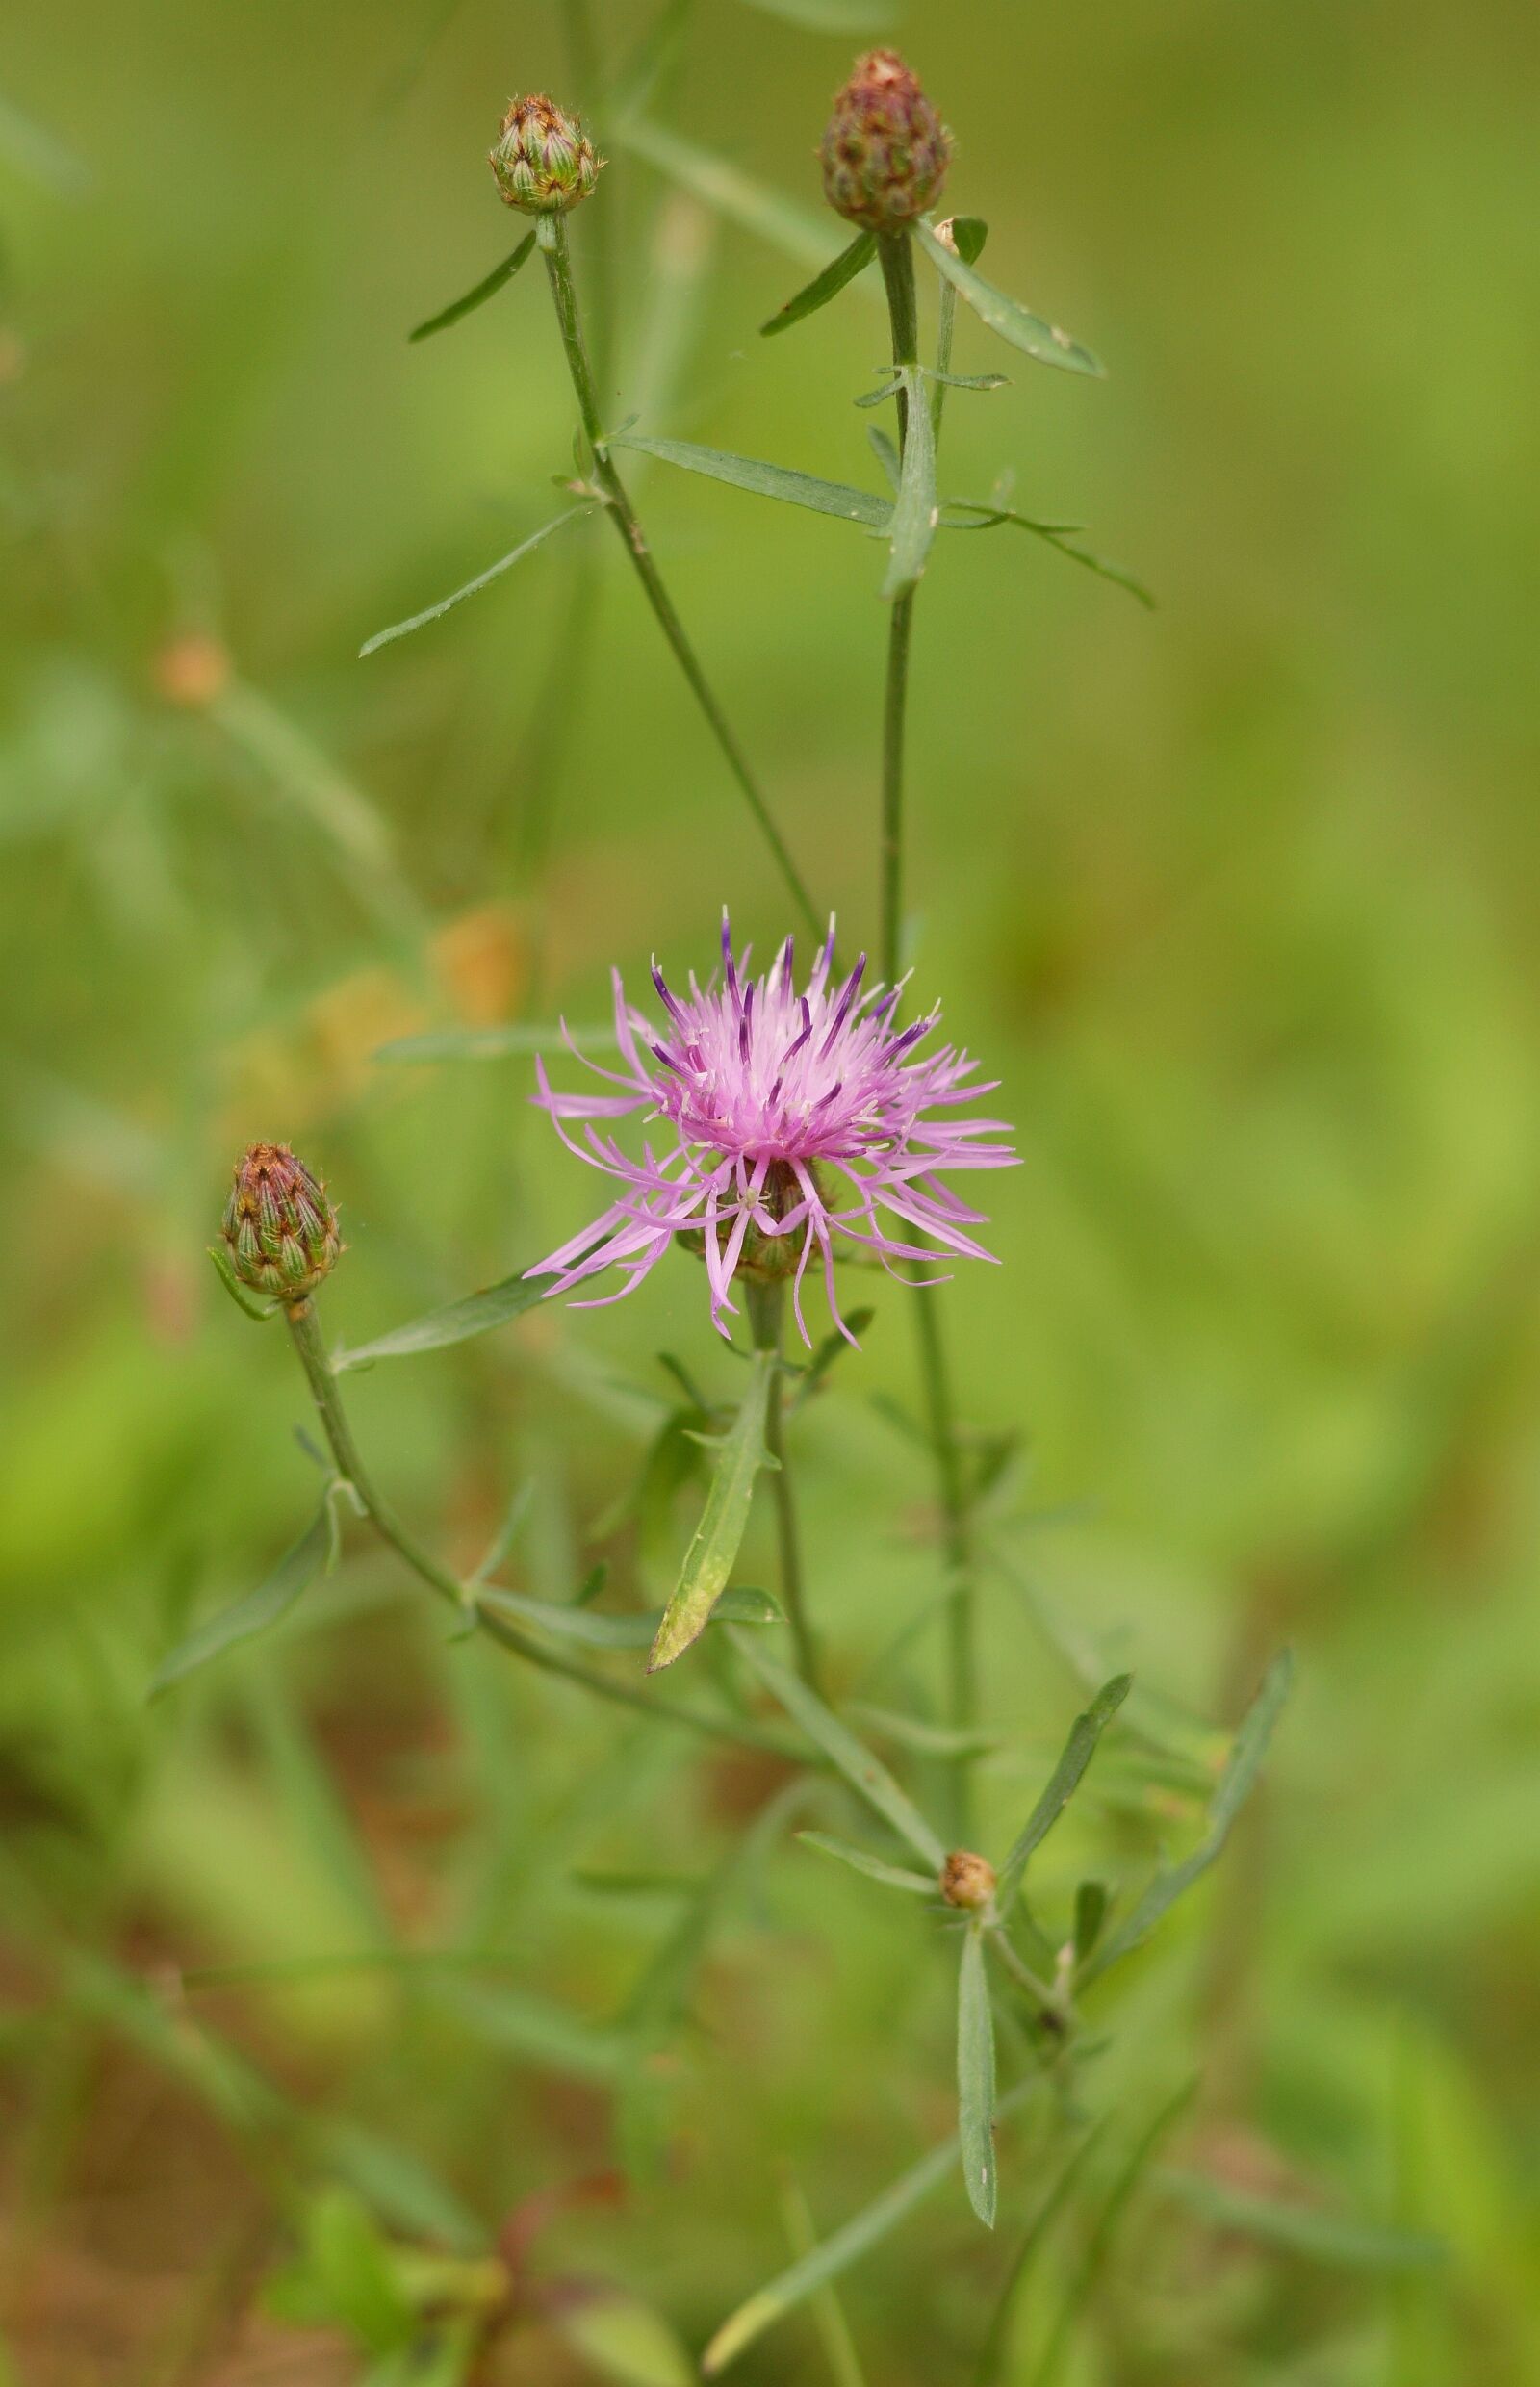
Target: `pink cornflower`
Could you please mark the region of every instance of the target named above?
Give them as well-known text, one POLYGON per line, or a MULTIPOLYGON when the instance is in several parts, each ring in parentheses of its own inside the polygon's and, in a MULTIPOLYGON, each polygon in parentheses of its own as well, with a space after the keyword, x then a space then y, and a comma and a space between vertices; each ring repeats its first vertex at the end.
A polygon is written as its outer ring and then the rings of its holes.
POLYGON ((860 991, 866 957, 833 989, 834 923, 802 993, 793 985, 793 939, 788 937, 763 978, 749 977, 749 948, 735 963, 727 915, 723 915, 721 978, 676 997, 654 962, 651 975, 668 1023, 660 1034, 627 1002, 618 971, 613 976, 615 1024, 624 1071, 591 1068, 624 1091, 613 1093, 556 1093, 538 1060, 538 1103, 574 1153, 623 1184, 625 1192, 588 1227, 526 1273, 554 1276, 553 1296, 619 1265, 629 1280, 606 1300, 630 1293, 680 1234, 701 1238, 714 1325, 726 1337, 732 1279, 741 1263, 761 1275, 792 1276, 795 1318, 805 1342, 810 1342, 802 1307, 803 1279, 815 1247, 822 1259, 830 1309, 840 1331, 853 1341, 838 1309, 833 1274, 836 1237, 883 1261, 937 1259, 940 1250, 987 1260, 993 1258, 965 1230, 985 1220, 937 1181, 937 1170, 1014 1166, 1010 1145, 985 1139, 1010 1132, 1000 1120, 921 1116, 975 1099, 995 1083, 970 1084, 976 1065, 950 1045, 921 1056, 917 1049, 940 1017, 937 1010, 902 1029, 893 1025, 902 987, 860 991), (670 1124, 676 1141, 659 1154, 647 1140, 637 1161, 596 1124, 640 1110, 670 1124), (583 1122, 581 1142, 565 1129, 567 1120, 583 1122))

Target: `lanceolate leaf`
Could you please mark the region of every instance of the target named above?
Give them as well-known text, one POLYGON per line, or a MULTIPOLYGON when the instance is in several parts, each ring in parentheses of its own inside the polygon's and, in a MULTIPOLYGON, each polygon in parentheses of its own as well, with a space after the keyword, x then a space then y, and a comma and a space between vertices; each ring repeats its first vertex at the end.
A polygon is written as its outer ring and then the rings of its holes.
POLYGON ((1002 1912, 1006 1912, 1020 1884, 1029 1858, 1059 1818, 1082 1780, 1104 1729, 1128 1694, 1133 1679, 1127 1674, 1115 1677, 1098 1692, 1091 1707, 1075 1720, 1065 1746, 1048 1783, 1000 1871, 996 1898, 1002 1912))
POLYGON ((1207 1869, 1220 1853, 1236 1816, 1258 1773, 1292 1681, 1292 1656, 1285 1651, 1271 1662, 1256 1698, 1238 1730, 1211 1807, 1208 1832, 1196 1849, 1182 1862, 1156 1875, 1122 1924, 1101 1942, 1081 1977, 1084 1983, 1095 1978, 1142 1940, 1188 1887, 1207 1869))
MULTIPOLYGON (((884 2193, 830 2237, 750 2297, 717 2329, 702 2355, 702 2370, 707 2377, 719 2374, 765 2330, 850 2267, 882 2240, 950 2173, 958 2159, 959 2139, 955 2133, 908 2169, 884 2193)), ((1035 2079, 1019 2084, 999 2100, 998 2118, 1024 2103, 1039 2085, 1035 2079)))
POLYGON ((471 1339, 502 1325, 534 1305, 547 1290, 546 1280, 516 1273, 490 1287, 430 1312, 370 1343, 350 1348, 341 1346, 332 1353, 332 1369, 341 1374, 383 1360, 412 1356, 471 1339))
POLYGON ((775 336, 823 307, 861 271, 876 254, 875 235, 861 230, 848 247, 759 327, 762 336, 775 336))
POLYGON ((732 1634, 734 1647, 796 1723, 871 1806, 938 1876, 947 1853, 940 1839, 883 1764, 860 1742, 800 1678, 771 1659, 740 1632, 732 1634))
POLYGON ((507 257, 475 287, 435 316, 418 324, 408 335, 410 343, 420 342, 451 325, 485 303, 517 274, 534 249, 536 235, 532 228, 507 257))
POLYGON ((935 1875, 917 1873, 886 1863, 857 1846, 832 1835, 814 1831, 802 1831, 796 1835, 801 1842, 831 1857, 882 1885, 912 1894, 937 1896, 937 1881, 935 1875))
POLYGON ((881 594, 891 601, 911 592, 922 576, 938 522, 936 481, 936 453, 931 412, 919 371, 906 367, 900 378, 907 393, 907 427, 902 445, 899 488, 890 525, 891 555, 881 594))
POLYGON ((964 2180, 971 2208, 988 2228, 994 2225, 996 2203, 996 2170, 993 2133, 995 2092, 993 2029, 982 1929, 971 1922, 963 1937, 959 1986, 957 2064, 959 2095, 959 2139, 964 2180))
POLYGON ((436 620, 502 575, 563 526, 582 518, 594 509, 586 502, 568 509, 536 530, 502 557, 449 595, 422 611, 371 636, 358 651, 361 658, 436 620))
POLYGON ((832 482, 770 463, 683 442, 653 440, 627 433, 611 442, 753 493, 881 530, 887 529, 894 509, 886 500, 852 485, 832 482))
POLYGON ((1017 527, 1040 539, 1084 567, 1124 588, 1148 609, 1154 610, 1157 601, 1151 591, 1126 569, 1077 545, 1066 533, 1079 526, 1047 523, 1029 518, 1010 508, 948 499, 942 508, 942 526, 951 529, 988 529, 1007 525, 1017 527))
POLYGON ((1393 2272, 1431 2267, 1445 2259, 1447 2249, 1438 2238, 1382 2225, 1314 2205, 1269 2198, 1234 2189, 1197 2173, 1166 2167, 1151 2174, 1151 2185, 1216 2227, 1247 2235, 1325 2264, 1367 2271, 1393 2272))
POLYGON ((733 1422, 722 1442, 703 1517, 687 1552, 679 1583, 662 1616, 649 1660, 649 1674, 672 1664, 703 1630, 725 1586, 747 1527, 756 1476, 761 1468, 777 1465, 766 1447, 765 1430, 768 1399, 777 1360, 761 1350, 752 1355, 749 1386, 733 1422))
POLYGON ((1090 375, 1101 375, 1103 369, 1091 353, 1060 327, 1053 325, 997 290, 938 239, 931 226, 919 221, 913 228, 931 260, 986 324, 1002 338, 1036 360, 1090 375))
POLYGON ((312 1524, 257 1588, 200 1626, 169 1654, 151 1680, 150 1696, 155 1697, 185 1676, 276 1624, 327 1564, 335 1549, 335 1524, 330 1486, 312 1524))

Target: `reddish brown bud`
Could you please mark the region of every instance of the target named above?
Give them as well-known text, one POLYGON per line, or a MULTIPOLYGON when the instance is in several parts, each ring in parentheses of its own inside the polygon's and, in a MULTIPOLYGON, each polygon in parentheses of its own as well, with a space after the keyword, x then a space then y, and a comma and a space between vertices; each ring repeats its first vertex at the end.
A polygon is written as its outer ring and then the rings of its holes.
POLYGON ((342 1250, 336 1216, 322 1185, 285 1144, 261 1143, 251 1146, 237 1167, 220 1231, 233 1274, 246 1287, 261 1295, 292 1303, 301 1301, 329 1274, 342 1250))
POLYGON ((875 232, 897 230, 925 212, 940 195, 951 152, 951 137, 913 73, 895 52, 884 48, 860 59, 849 81, 837 94, 820 150, 826 197, 833 208, 849 221, 875 232))
POLYGON ((947 1856, 939 1877, 940 1893, 949 1905, 962 1910, 977 1911, 989 1907, 995 1891, 997 1874, 986 1859, 970 1851, 955 1850, 947 1856))

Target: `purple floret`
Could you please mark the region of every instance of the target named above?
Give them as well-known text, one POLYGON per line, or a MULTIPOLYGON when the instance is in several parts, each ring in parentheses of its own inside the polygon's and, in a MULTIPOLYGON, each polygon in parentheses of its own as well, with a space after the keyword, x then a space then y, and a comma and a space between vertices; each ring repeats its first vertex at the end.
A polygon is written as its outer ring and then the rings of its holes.
POLYGON ((975 1065, 951 1045, 918 1054, 939 1018, 938 1009, 900 1030, 894 1024, 902 988, 861 989, 864 955, 837 989, 830 987, 834 926, 817 955, 805 992, 795 991, 790 937, 762 979, 749 978, 749 948, 735 961, 724 912, 721 977, 677 997, 654 963, 652 976, 667 1023, 659 1030, 627 1003, 618 971, 612 981, 622 1072, 586 1065, 623 1091, 586 1094, 554 1091, 539 1060, 537 1105, 549 1113, 569 1148, 627 1189, 595 1221, 526 1273, 554 1277, 550 1294, 562 1294, 617 1265, 629 1281, 582 1307, 630 1293, 681 1232, 702 1235, 713 1322, 725 1337, 734 1307, 730 1289, 748 1236, 790 1239, 794 1315, 805 1342, 810 1342, 802 1307, 803 1279, 815 1248, 821 1255, 831 1314, 844 1334, 833 1275, 836 1237, 882 1260, 935 1260, 939 1252, 992 1259, 966 1230, 986 1220, 938 1181, 937 1171, 1014 1166, 1004 1121, 921 1115, 982 1097, 995 1082, 972 1083, 975 1065), (599 1123, 640 1110, 672 1125, 676 1142, 659 1155, 645 1139, 640 1159, 630 1158, 599 1123), (581 1140, 567 1132, 565 1121, 582 1122, 581 1140))

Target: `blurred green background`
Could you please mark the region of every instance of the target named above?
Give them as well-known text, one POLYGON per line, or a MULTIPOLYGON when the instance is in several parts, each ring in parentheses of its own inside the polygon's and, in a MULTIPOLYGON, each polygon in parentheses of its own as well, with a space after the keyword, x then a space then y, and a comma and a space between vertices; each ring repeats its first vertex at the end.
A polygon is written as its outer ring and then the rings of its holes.
MULTIPOLYGON (((483 152, 508 92, 610 82, 654 20, 642 7, 187 5, 13 12, 0 37, 0 2360, 19 2382, 329 2380, 365 2376, 375 2338, 316 2282, 367 2212, 399 2237, 481 2259, 509 2213, 533 2241, 514 2318, 482 2376, 670 2380, 691 2348, 784 2259, 792 2173, 826 2231, 951 2125, 946 1972, 907 1912, 784 1845, 727 1903, 647 2077, 671 2104, 657 2176, 575 2195, 614 2155, 603 2022, 676 1926, 764 1790, 753 1772, 452 1644, 421 1593, 361 1538, 274 1640, 146 1707, 152 1669, 189 1622, 257 1581, 314 1498, 301 1387, 276 1327, 259 1333, 223 1301, 204 1254, 239 1150, 287 1137, 326 1172, 350 1253, 324 1306, 334 1335, 355 1341, 525 1263, 582 1221, 595 1186, 528 1110, 526 1059, 407 1067, 372 1058, 392 1036, 450 1022, 603 1016, 608 969, 706 961, 725 900, 762 947, 786 922, 757 840, 609 540, 570 533, 420 637, 355 660, 359 643, 510 549, 557 504, 571 400, 537 270, 421 347, 403 333, 487 270, 516 237, 483 152), (423 1969, 401 1948, 497 1949, 501 1971, 423 1969), (302 1977, 218 1987, 208 1968, 294 1963, 302 1977)), ((1081 1647, 1133 1666, 1142 1688, 1233 1724, 1270 1652, 1300 1662, 1263 1798, 1215 1881, 1105 2007, 1096 2085, 1124 2144, 1195 2066, 1181 2159, 1241 2190, 1437 2235, 1441 2265, 1336 2264, 1207 2224, 1145 2186, 1057 2353, 1054 2315, 1073 2293, 1091 2226, 1074 2216, 1029 2278, 1006 2377, 1238 2387, 1513 2387, 1539 2373, 1535 1982, 1540 1643, 1533 1623, 1540 1522, 1534 11, 1128 0, 1074 12, 918 0, 893 25, 958 136, 948 203, 988 218, 988 270, 1109 360, 1090 386, 1001 351, 965 317, 943 485, 982 496, 1005 467, 1025 509, 1089 534, 1155 587, 1155 613, 1011 530, 941 542, 919 599, 912 735, 915 987, 1002 1080, 1024 1166, 994 1181, 996 1271, 965 1271, 944 1296, 979 1427, 1026 1435, 1026 1463, 999 1505, 987 1818, 1003 1842, 1030 1802, 1079 1699, 1081 1647)), ((654 468, 639 504, 682 609, 820 898, 873 937, 881 551, 845 526, 654 468)), ((609 295, 605 401, 642 426, 877 485, 852 400, 885 353, 873 276, 783 341, 755 330, 806 271, 642 161, 594 103, 610 166, 574 226, 586 287, 609 295)), ((682 1258, 619 1310, 548 1314, 460 1352, 352 1379, 359 1432, 399 1502, 471 1563, 513 1486, 535 1483, 521 1575, 563 1598, 666 1390, 652 1354, 680 1354, 731 1390, 682 1258)), ((924 1482, 903 1431, 911 1323, 889 1296, 802 1437, 813 1599, 850 1681, 915 1607, 935 1576, 924 1482)), ((858 37, 809 20, 891 21, 820 2, 698 0, 647 103, 817 220, 812 149, 858 37)), ((1003 2223, 990 2243, 951 2190, 849 2277, 846 2308, 868 2377, 888 2387, 973 2377, 979 2343, 1041 2174, 1031 2130, 1003 2165, 1003 2223)), ((1166 1818, 1113 1758, 1043 1858, 1062 1905, 1090 1858, 1120 1879, 1145 1868, 1166 1818)), ((745 2358, 745 2380, 837 2378, 804 2314, 745 2358)), ((660 1561, 630 1550, 619 1581, 634 1597, 660 1561)))

